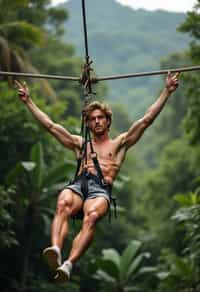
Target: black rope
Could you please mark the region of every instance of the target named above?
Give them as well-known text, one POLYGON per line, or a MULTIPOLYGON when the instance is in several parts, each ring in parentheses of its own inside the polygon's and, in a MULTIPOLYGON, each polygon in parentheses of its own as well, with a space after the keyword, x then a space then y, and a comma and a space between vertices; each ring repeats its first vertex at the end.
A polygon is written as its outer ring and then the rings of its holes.
POLYGON ((85 1, 86 0, 82 0, 82 9, 83 23, 84 35, 85 51, 86 64, 89 64, 89 59, 88 44, 87 31, 86 16, 85 1))

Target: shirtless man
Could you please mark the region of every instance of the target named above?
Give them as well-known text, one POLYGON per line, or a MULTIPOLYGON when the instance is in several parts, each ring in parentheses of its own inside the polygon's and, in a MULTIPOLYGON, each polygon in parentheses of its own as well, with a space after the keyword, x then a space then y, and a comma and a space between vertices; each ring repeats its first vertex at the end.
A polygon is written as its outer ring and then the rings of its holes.
MULTIPOLYGON (((165 86, 159 97, 148 109, 142 118, 133 123, 129 130, 113 139, 109 139, 109 130, 112 120, 112 112, 106 105, 96 102, 91 103, 86 110, 87 122, 90 129, 93 135, 92 142, 98 158, 99 163, 104 179, 104 185, 101 184, 97 178, 97 172, 89 150, 87 154, 87 165, 81 165, 78 178, 66 187, 58 196, 57 207, 54 219, 52 224, 51 241, 52 245, 44 250, 43 254, 46 258, 49 265, 56 273, 55 279, 59 282, 64 282, 69 279, 73 264, 79 259, 88 248, 94 236, 96 223, 101 218, 106 215, 110 204, 110 188, 118 172, 125 157, 127 150, 136 143, 162 110, 169 97, 176 89, 178 85, 178 73, 173 75, 169 72, 166 78, 165 86), (61 256, 64 241, 68 233, 68 224, 70 217, 76 215, 82 209, 83 215, 82 228, 73 241, 71 250, 67 260, 62 263, 61 256), (85 194, 81 181, 81 177, 87 170, 87 193, 85 194)), ((67 148, 73 151, 78 158, 82 144, 82 136, 74 135, 60 125, 55 123, 44 113, 36 106, 30 97, 27 85, 16 81, 19 91, 18 91, 20 99, 24 102, 35 118, 61 143, 67 148)))

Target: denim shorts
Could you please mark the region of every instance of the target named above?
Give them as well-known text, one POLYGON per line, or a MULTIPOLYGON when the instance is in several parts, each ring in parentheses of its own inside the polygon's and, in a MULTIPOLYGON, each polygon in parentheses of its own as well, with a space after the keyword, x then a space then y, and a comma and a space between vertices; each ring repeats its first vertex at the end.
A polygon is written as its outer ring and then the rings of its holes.
POLYGON ((84 194, 82 190, 81 183, 81 179, 78 179, 67 185, 66 185, 64 189, 69 189, 73 191, 79 195, 83 200, 84 201, 88 199, 91 199, 99 197, 104 197, 107 201, 110 206, 110 194, 111 186, 108 185, 108 188, 100 185, 94 178, 91 177, 87 179, 88 186, 88 190, 87 194, 84 194))

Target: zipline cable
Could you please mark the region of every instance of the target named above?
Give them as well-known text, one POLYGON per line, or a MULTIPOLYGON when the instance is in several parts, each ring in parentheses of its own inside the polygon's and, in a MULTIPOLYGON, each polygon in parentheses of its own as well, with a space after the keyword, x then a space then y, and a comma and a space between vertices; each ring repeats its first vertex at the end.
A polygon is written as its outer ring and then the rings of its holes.
POLYGON ((174 73, 179 72, 196 71, 200 70, 200 65, 196 66, 191 66, 179 68, 174 68, 161 70, 146 72, 136 73, 120 75, 104 76, 95 78, 94 81, 95 82, 109 80, 122 79, 129 78, 142 77, 149 76, 166 74, 169 72, 174 73))
POLYGON ((41 74, 25 73, 14 72, 0 71, 0 76, 8 76, 25 77, 31 78, 48 79, 53 79, 64 80, 79 81, 80 79, 80 77, 75 77, 60 75, 51 75, 41 74))
MULTIPOLYGON (((93 78, 89 78, 91 83, 96 83, 100 81, 113 80, 118 79, 133 78, 149 76, 167 74, 169 71, 173 73, 180 72, 199 71, 200 69, 200 65, 196 65, 198 66, 192 66, 177 68, 173 68, 161 70, 136 73, 117 75, 105 76, 93 78)), ((80 77, 75 77, 60 75, 50 75, 40 74, 24 73, 12 72, 4 71, 0 71, 0 76, 15 76, 33 78, 54 79, 64 80, 79 81, 80 83, 80 77)))

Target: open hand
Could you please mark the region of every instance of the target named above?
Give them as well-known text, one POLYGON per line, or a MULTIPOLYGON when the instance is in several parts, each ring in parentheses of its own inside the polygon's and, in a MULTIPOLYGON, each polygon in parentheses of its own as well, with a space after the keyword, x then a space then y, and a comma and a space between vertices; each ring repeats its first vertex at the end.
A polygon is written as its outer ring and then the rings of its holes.
POLYGON ((23 102, 26 102, 30 96, 29 91, 29 89, 25 82, 22 83, 16 80, 15 81, 16 86, 17 84, 18 90, 18 94, 20 98, 23 102))
POLYGON ((179 84, 179 82, 178 78, 180 74, 179 72, 178 72, 173 75, 172 74, 171 72, 168 72, 166 79, 166 88, 170 94, 176 90, 179 84))

